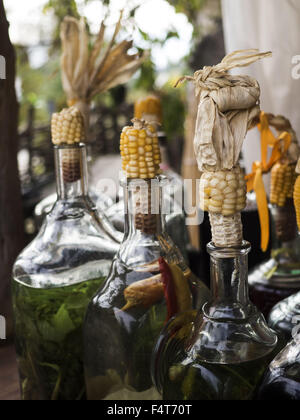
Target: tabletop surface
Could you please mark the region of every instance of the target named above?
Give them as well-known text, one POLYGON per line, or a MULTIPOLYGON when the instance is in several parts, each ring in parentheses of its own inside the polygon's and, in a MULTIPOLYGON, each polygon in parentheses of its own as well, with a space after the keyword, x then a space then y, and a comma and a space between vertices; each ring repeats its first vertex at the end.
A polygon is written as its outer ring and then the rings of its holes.
POLYGON ((15 350, 13 345, 8 345, 0 348, 0 400, 20 400, 19 386, 15 350))

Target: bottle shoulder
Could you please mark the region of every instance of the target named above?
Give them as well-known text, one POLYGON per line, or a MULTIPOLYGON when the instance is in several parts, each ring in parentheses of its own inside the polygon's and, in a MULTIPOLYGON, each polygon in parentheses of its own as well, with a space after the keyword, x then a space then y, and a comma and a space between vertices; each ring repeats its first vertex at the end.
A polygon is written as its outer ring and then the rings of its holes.
POLYGON ((80 273, 79 268, 85 267, 89 276, 102 273, 106 278, 112 260, 118 251, 119 245, 105 231, 101 225, 96 212, 82 204, 71 205, 71 203, 57 202, 52 211, 46 218, 37 236, 21 253, 17 259, 13 271, 13 277, 17 280, 25 283, 42 284, 50 282, 56 284, 69 278, 73 279, 79 275, 86 277, 87 274, 80 273))

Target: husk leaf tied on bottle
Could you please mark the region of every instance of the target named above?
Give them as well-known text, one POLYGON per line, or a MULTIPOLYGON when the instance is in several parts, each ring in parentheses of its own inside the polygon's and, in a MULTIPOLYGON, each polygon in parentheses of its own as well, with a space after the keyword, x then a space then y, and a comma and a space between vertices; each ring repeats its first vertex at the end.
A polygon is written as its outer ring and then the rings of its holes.
POLYGON ((243 142, 248 130, 252 127, 260 112, 260 88, 258 83, 253 77, 229 75, 228 71, 237 67, 245 67, 263 58, 270 57, 270 52, 260 53, 255 49, 250 50, 236 51, 226 56, 218 65, 211 67, 205 67, 195 73, 193 77, 183 77, 178 83, 187 80, 193 81, 199 101, 194 143, 196 156, 199 169, 203 174, 200 181, 200 208, 209 212, 212 230, 212 240, 217 247, 227 247, 240 246, 243 239, 241 216, 240 212, 246 206, 246 185, 243 173, 238 163, 243 142))

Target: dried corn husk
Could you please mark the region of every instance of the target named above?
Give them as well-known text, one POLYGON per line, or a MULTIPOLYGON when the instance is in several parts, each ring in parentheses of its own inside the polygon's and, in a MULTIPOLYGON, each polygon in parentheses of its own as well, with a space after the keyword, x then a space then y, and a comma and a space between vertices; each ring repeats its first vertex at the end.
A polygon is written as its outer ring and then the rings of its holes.
POLYGON ((248 129, 252 127, 253 122, 260 112, 259 104, 260 92, 259 84, 255 79, 248 76, 232 76, 226 72, 236 67, 244 67, 262 58, 271 56, 270 52, 260 53, 256 50, 245 50, 235 52, 226 56, 221 63, 213 67, 207 67, 195 73, 194 77, 184 77, 178 81, 189 80, 195 82, 196 93, 199 98, 199 103, 194 142, 196 155, 200 172, 232 169, 236 164, 239 158, 242 145, 248 129))
MULTIPOLYGON (((234 52, 226 56, 219 65, 211 67, 206 67, 195 73, 194 77, 184 77, 177 82, 179 83, 185 80, 194 81, 199 102, 194 141, 195 152, 200 172, 211 172, 213 178, 217 171, 235 171, 237 166, 243 142, 248 130, 252 127, 260 112, 259 102, 260 96, 260 87, 256 80, 248 76, 232 76, 226 72, 236 67, 244 67, 263 58, 272 56, 270 52, 261 53, 254 49, 234 52)), ((216 246, 224 247, 229 246, 239 246, 242 242, 242 225, 239 211, 232 215, 227 216, 216 211, 210 211, 210 218, 212 226, 213 241, 216 246)))
POLYGON ((95 41, 90 48, 91 41, 88 35, 85 22, 83 18, 79 20, 68 16, 64 20, 61 26, 62 56, 61 59, 62 79, 63 87, 70 105, 76 105, 84 116, 87 132, 89 124, 89 106, 91 101, 95 95, 100 94, 118 85, 126 83, 138 69, 142 63, 145 57, 138 54, 129 55, 128 51, 132 46, 134 42, 125 40, 116 45, 116 38, 121 28, 122 12, 119 20, 116 25, 114 33, 108 44, 104 40, 106 26, 102 21, 100 30, 95 41))

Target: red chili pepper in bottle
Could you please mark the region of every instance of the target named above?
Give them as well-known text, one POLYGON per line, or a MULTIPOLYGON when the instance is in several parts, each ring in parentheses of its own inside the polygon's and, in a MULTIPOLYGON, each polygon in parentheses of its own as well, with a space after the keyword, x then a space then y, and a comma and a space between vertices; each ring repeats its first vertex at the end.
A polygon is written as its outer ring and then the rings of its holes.
POLYGON ((176 293, 175 287, 172 274, 170 269, 168 265, 164 259, 160 257, 159 261, 160 271, 162 276, 162 280, 164 287, 164 292, 167 305, 168 314, 166 322, 170 320, 173 316, 177 314, 178 310, 177 298, 176 293))

